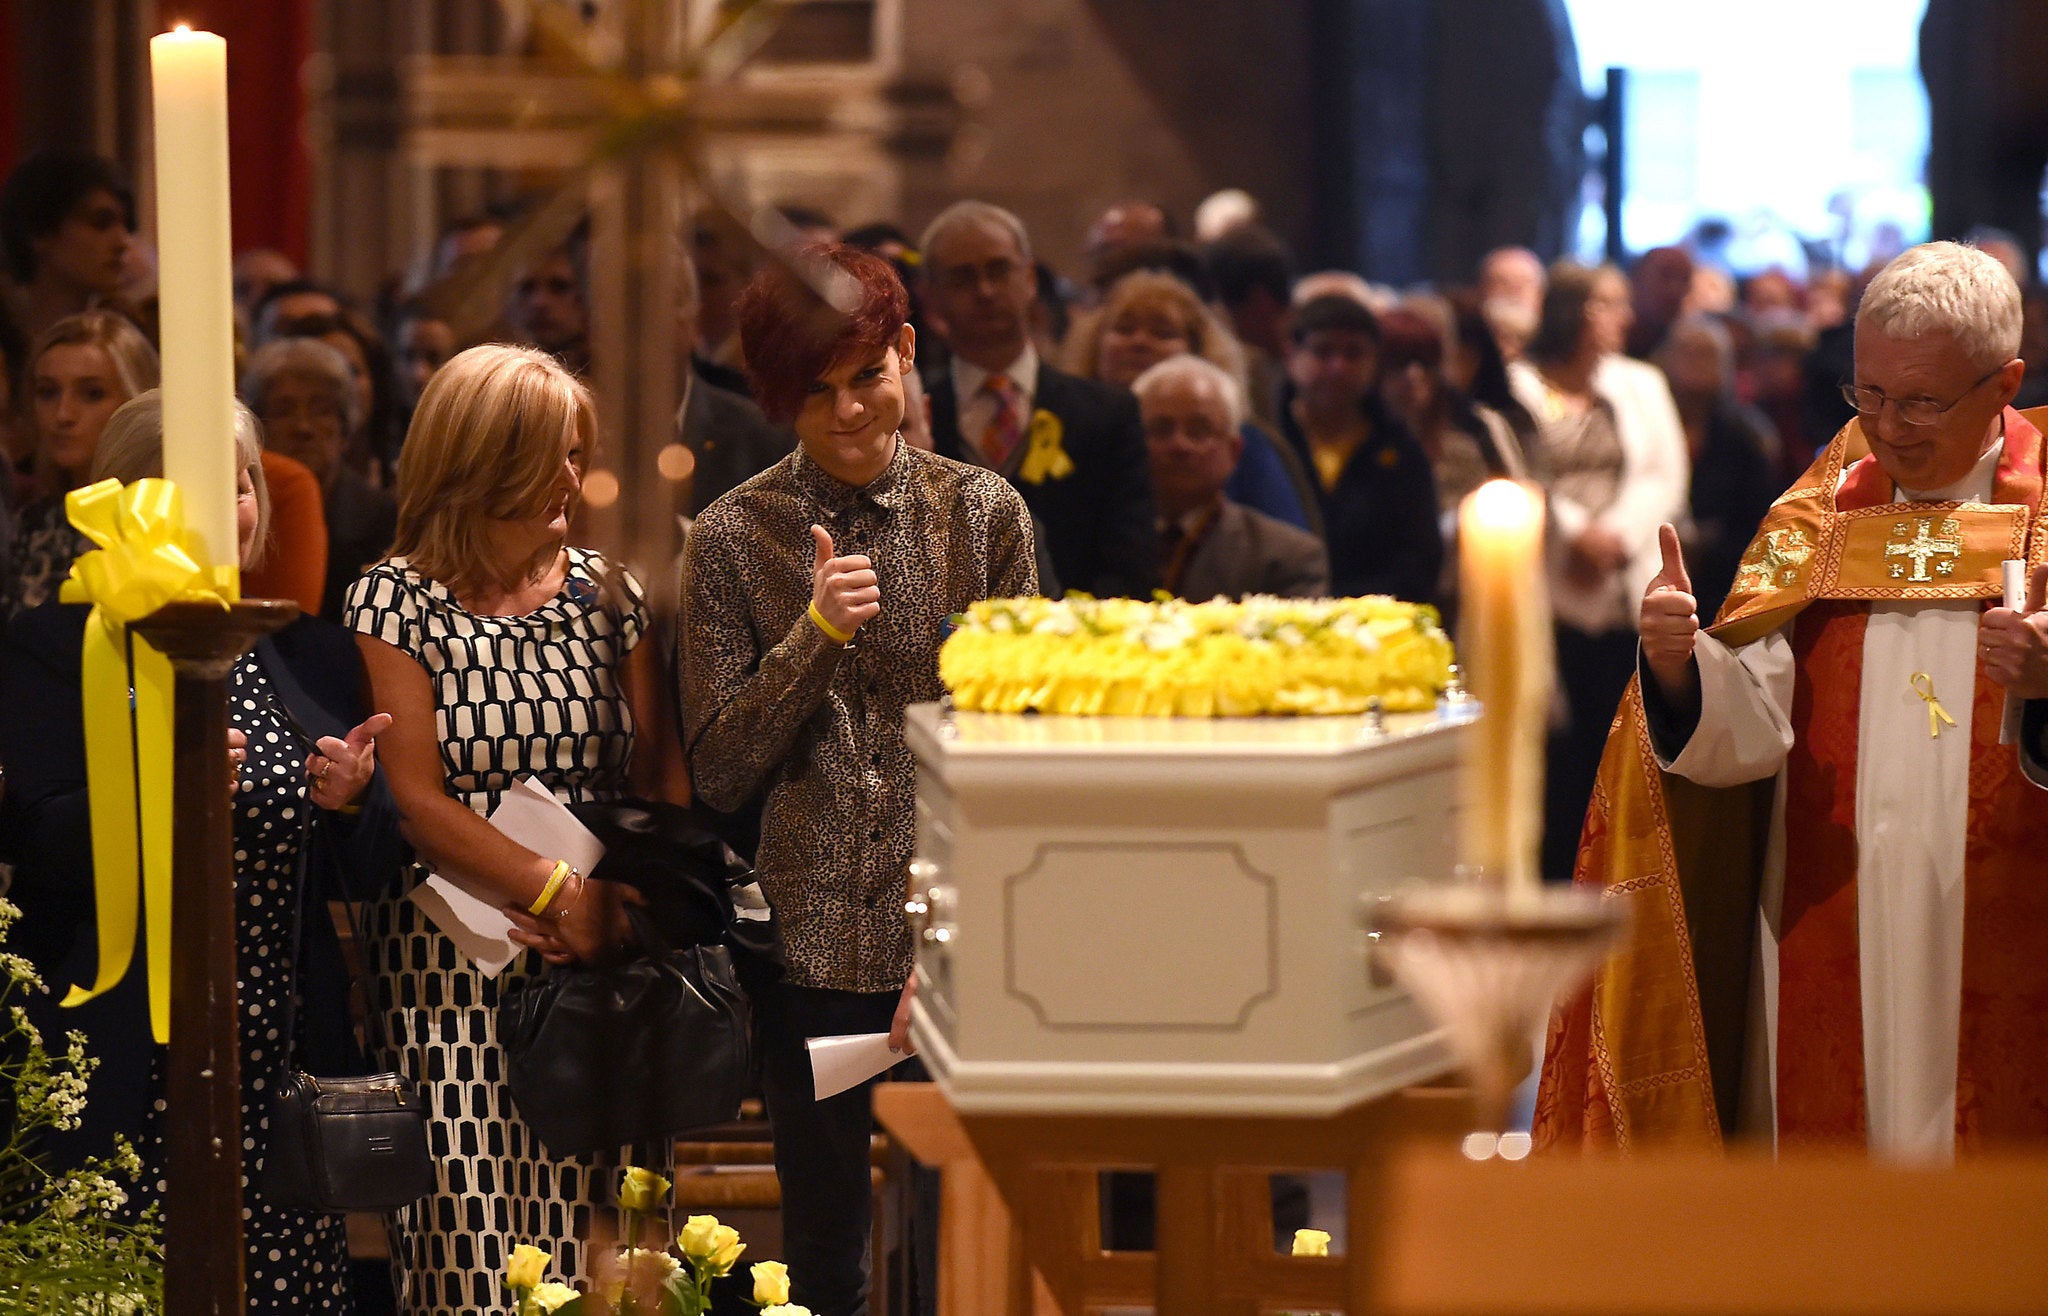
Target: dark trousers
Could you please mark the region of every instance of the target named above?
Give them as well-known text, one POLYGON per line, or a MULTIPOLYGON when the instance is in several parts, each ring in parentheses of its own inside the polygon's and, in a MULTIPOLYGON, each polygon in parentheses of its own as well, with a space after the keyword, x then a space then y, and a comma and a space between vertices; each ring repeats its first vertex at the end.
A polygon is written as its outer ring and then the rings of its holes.
POLYGON ((871 1082, 823 1101, 815 1101, 806 1038, 888 1031, 901 993, 866 994, 777 984, 753 997, 765 1101, 773 1130, 775 1164, 781 1187, 785 1250, 794 1301, 821 1316, 868 1316, 867 1290, 872 1213, 869 1141, 873 1130, 871 1082))
POLYGON ((1578 845, 1610 727, 1627 684, 1635 670, 1638 638, 1630 628, 1591 634, 1560 623, 1556 630, 1559 680, 1568 703, 1569 723, 1548 738, 1542 871, 1549 881, 1566 882, 1572 878, 1578 845))

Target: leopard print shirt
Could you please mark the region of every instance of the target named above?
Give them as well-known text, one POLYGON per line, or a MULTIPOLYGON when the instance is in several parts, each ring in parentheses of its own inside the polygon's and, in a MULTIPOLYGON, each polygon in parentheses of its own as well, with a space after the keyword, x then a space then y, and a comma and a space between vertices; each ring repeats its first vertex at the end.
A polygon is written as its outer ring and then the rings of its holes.
POLYGON ((902 907, 915 840, 915 764, 902 733, 905 706, 942 696, 936 658, 950 616, 981 598, 1031 595, 1038 590, 1031 523, 1021 496, 997 474, 900 443, 885 473, 863 489, 840 484, 798 451, 713 503, 694 523, 685 550, 679 635, 682 713, 693 788, 706 804, 729 811, 759 794, 764 804, 757 871, 782 924, 794 985, 860 992, 898 991, 912 966, 912 950, 902 907), (844 649, 830 642, 806 615, 813 588, 813 523, 830 531, 837 555, 869 555, 880 580, 882 610, 844 649))

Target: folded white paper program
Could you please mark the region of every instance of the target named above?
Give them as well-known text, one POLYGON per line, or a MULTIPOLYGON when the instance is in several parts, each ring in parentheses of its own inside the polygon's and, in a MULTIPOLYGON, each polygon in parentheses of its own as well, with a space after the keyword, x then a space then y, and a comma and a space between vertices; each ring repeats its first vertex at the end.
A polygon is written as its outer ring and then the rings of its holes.
MULTIPOLYGON (((2015 611, 2024 610, 2027 600, 2029 567, 2025 560, 2002 561, 2002 606, 2015 611)), ((2020 738, 2023 726, 2024 702, 2007 695, 2003 706, 2001 725, 2000 744, 2016 744, 2020 738)))
MULTIPOLYGON (((410 893, 410 898, 484 976, 493 978, 524 949, 510 940, 511 919, 496 905, 438 874, 430 876, 410 893)), ((530 776, 515 783, 488 818, 492 825, 513 841, 537 853, 566 860, 579 871, 588 875, 605 853, 602 844, 567 809, 530 776)))
POLYGON ((826 1036, 808 1039, 806 1044, 812 1061, 815 1099, 823 1100, 846 1091, 888 1070, 905 1058, 903 1054, 891 1051, 888 1044, 889 1034, 883 1033, 826 1036))

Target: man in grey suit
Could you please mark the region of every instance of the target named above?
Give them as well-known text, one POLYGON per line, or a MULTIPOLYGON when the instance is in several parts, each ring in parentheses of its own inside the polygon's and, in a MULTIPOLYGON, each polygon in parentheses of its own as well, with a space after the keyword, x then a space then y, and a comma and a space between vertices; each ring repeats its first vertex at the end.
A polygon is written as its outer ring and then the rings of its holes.
POLYGON ((1183 353, 1154 365, 1135 380, 1159 520, 1161 578, 1167 591, 1190 601, 1261 594, 1306 598, 1329 593, 1329 565, 1325 546, 1315 535, 1225 498, 1222 491, 1241 453, 1247 402, 1235 378, 1205 359, 1183 353))

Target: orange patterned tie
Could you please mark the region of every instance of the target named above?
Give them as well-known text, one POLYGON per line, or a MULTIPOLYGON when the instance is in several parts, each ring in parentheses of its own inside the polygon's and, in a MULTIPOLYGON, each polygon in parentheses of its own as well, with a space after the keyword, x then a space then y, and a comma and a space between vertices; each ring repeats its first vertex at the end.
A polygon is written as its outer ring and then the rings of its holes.
POLYGON ((982 383, 981 391, 994 397, 996 405, 990 421, 982 434, 979 445, 983 456, 991 468, 999 471, 1004 469, 1022 438, 1022 401, 1019 387, 1005 375, 993 374, 982 383))

